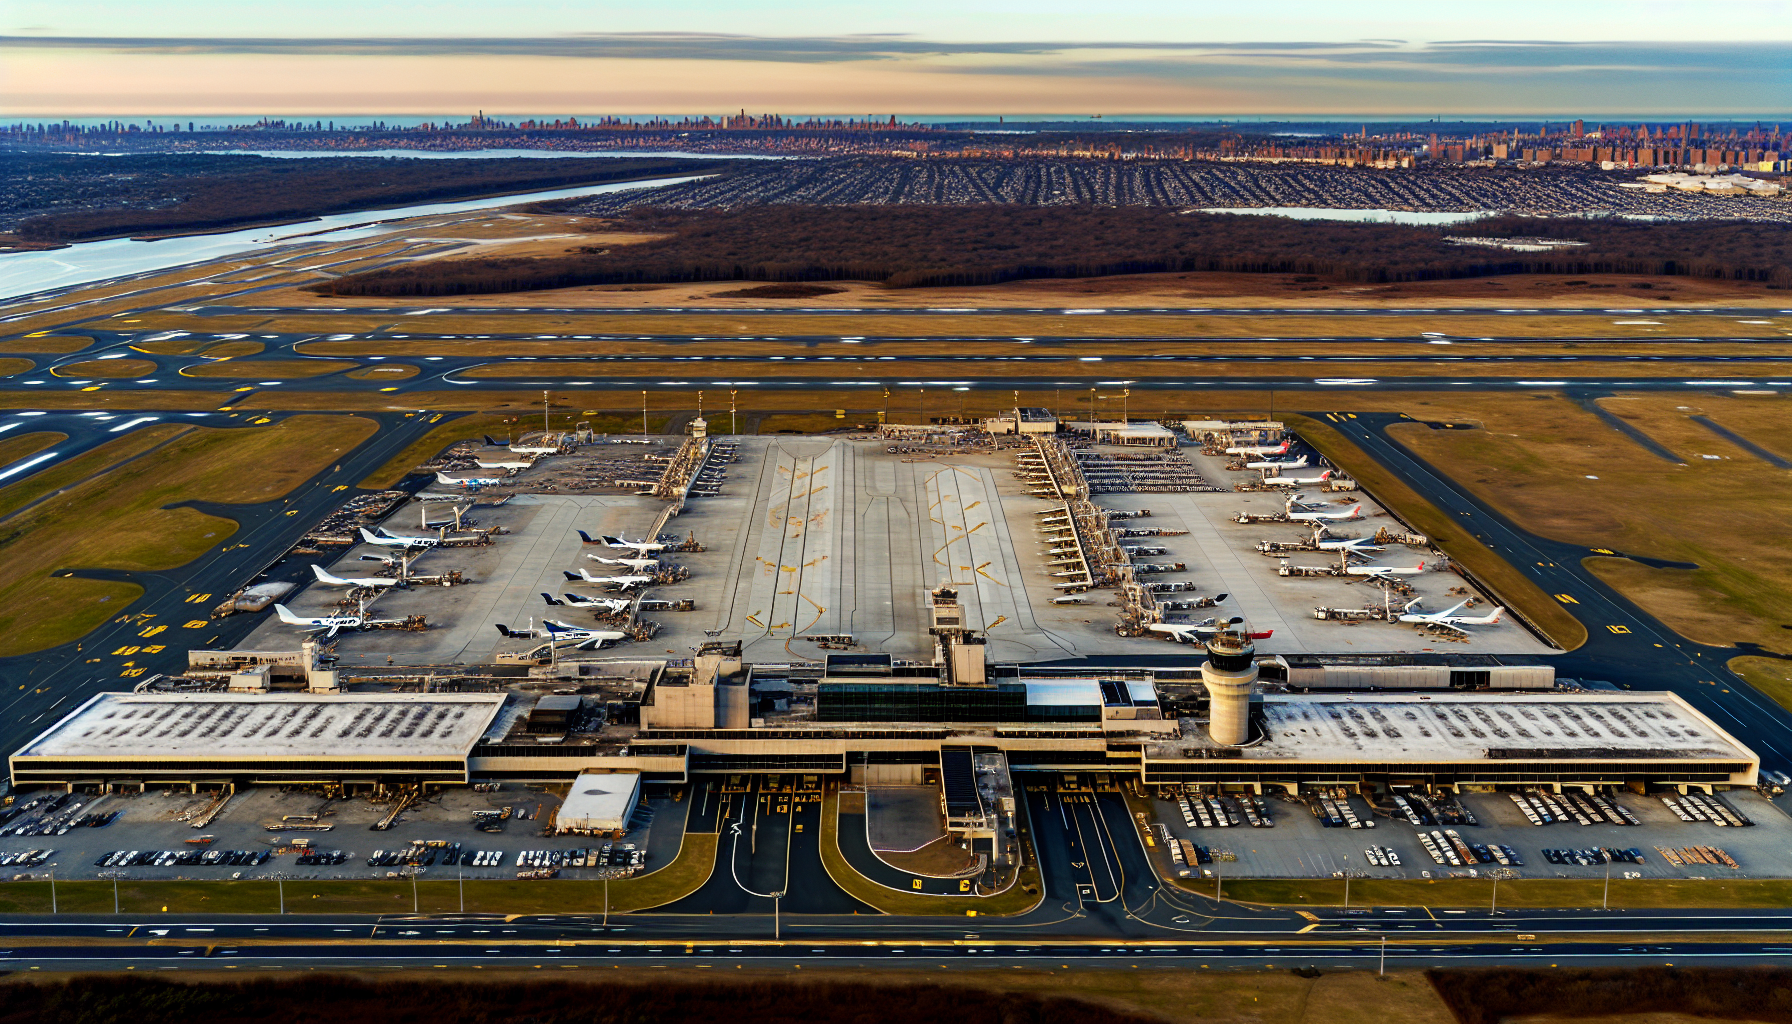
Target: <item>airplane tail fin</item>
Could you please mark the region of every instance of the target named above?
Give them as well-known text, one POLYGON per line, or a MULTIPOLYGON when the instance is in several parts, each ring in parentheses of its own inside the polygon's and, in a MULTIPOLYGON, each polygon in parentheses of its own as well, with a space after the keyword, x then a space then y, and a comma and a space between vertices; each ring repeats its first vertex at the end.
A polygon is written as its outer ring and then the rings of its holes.
POLYGON ((516 635, 511 631, 507 625, 499 623, 501 624, 496 624, 496 628, 503 637, 512 638, 516 635))
POLYGON ((575 572, 562 570, 564 577, 569 581, 578 581, 583 578, 581 575, 575 572))
POLYGON ((1331 470, 1326 470, 1320 475, 1319 480, 1323 482, 1330 479, 1333 471, 1331 470))
POLYGON ((283 622, 289 624, 304 624, 300 619, 291 612, 289 608, 279 603, 275 603, 274 608, 279 619, 283 622))
POLYGON ((548 606, 564 606, 564 601, 553 598, 550 593, 542 592, 541 595, 548 606))
POLYGON ((317 580, 321 582, 328 583, 335 581, 335 577, 325 571, 320 565, 313 563, 311 567, 317 580))
POLYGON ((378 538, 370 531, 365 527, 360 527, 359 532, 365 542, 370 543, 374 543, 378 538))
POLYGON ((601 538, 605 544, 616 547, 623 547, 628 545, 621 537, 606 535, 601 538))
POLYGON ((1498 623, 1501 619, 1505 610, 1503 607, 1496 606, 1493 612, 1487 618, 1487 624, 1491 625, 1498 623))
POLYGON ((584 543, 589 544, 595 544, 600 543, 599 541, 594 539, 584 530, 579 530, 578 533, 584 543))
POLYGON ((494 439, 489 435, 483 435, 483 439, 485 444, 493 447, 500 446, 500 443, 494 439))

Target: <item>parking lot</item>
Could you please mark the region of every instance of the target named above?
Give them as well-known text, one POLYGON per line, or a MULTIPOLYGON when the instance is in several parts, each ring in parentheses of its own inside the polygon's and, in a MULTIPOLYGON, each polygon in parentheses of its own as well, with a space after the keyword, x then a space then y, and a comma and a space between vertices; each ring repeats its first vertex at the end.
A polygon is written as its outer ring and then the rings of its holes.
MULTIPOLYGON (((1780 878, 1792 873, 1792 817, 1777 803, 1754 791, 1738 790, 1721 794, 1721 800, 1754 824, 1742 827, 1683 821, 1658 795, 1642 796, 1622 792, 1606 800, 1633 814, 1638 825, 1579 824, 1571 811, 1561 821, 1535 826, 1507 793, 1465 794, 1454 801, 1467 815, 1453 816, 1449 804, 1429 800, 1430 813, 1413 805, 1424 824, 1415 825, 1395 806, 1372 808, 1359 796, 1328 795, 1342 827, 1327 827, 1312 806, 1327 810, 1322 802, 1271 796, 1261 798, 1273 827, 1251 827, 1234 797, 1221 800, 1239 824, 1188 827, 1177 799, 1153 798, 1156 831, 1207 849, 1214 863, 1189 866, 1193 877, 1324 878, 1328 877, 1441 878, 1500 872, 1506 877, 1549 878, 1594 878, 1606 875, 1606 862, 1593 855, 1552 864, 1543 851, 1639 851, 1640 864, 1614 854, 1611 872, 1613 878, 1780 878), (1449 843, 1451 831, 1468 847, 1509 847, 1521 863, 1502 866, 1496 854, 1483 861, 1458 854, 1461 865, 1434 860, 1419 835, 1444 834, 1433 843, 1449 843), (1738 867, 1692 861, 1679 851, 1702 847, 1723 850, 1738 867), (1681 865, 1670 863, 1664 849, 1682 857, 1681 865), (1354 816, 1361 827, 1349 828, 1347 816, 1354 816), (1392 851, 1399 863, 1395 867, 1384 851, 1392 851)), ((1567 810, 1563 795, 1546 798, 1567 810)))
MULTIPOLYGON (((35 850, 53 851, 37 865, 0 866, 0 877, 41 877, 53 870, 57 878, 215 879, 248 878, 274 879, 426 877, 517 878, 519 871, 557 870, 561 878, 619 877, 630 870, 649 871, 671 862, 681 845, 687 805, 683 789, 644 792, 642 803, 652 823, 633 828, 622 840, 583 835, 543 836, 559 797, 543 788, 508 782, 494 791, 450 788, 404 810, 389 830, 377 831, 372 827, 388 814, 391 805, 361 799, 328 799, 316 792, 266 787, 240 790, 213 819, 196 828, 193 821, 214 802, 212 794, 157 790, 72 798, 86 804, 77 815, 118 816, 103 828, 75 824, 59 835, 0 835, 0 860, 35 850), (475 815, 500 816, 496 831, 480 830, 475 815), (637 866, 624 846, 632 846, 640 861, 637 866)), ((8 831, 37 820, 56 827, 72 822, 70 814, 26 811, 0 826, 8 831)), ((16 806, 42 795, 61 797, 60 790, 14 793, 16 806)))

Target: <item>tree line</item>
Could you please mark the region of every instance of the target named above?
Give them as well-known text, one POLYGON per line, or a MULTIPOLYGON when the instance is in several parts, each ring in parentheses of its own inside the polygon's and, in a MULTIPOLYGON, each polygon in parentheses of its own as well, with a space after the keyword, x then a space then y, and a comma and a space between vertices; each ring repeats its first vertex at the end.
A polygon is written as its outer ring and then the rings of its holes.
POLYGON ((1374 223, 1296 221, 1281 217, 1195 213, 1141 207, 879 206, 841 207, 765 206, 730 211, 635 209, 607 223, 614 230, 667 233, 663 239, 632 246, 588 247, 563 257, 427 260, 319 284, 312 290, 330 295, 435 296, 523 291, 588 285, 725 281, 802 282, 862 280, 897 288, 993 284, 1011 280, 1198 271, 1315 275, 1350 283, 1387 283, 1518 274, 1676 275, 1792 285, 1792 225, 1717 221, 1650 223, 1614 220, 1496 217, 1454 229, 1374 223), (1452 233, 1502 237, 1551 236, 1586 242, 1585 246, 1533 253, 1452 244, 1444 239, 1452 233))
POLYGON ((501 194, 716 171, 730 166, 731 161, 657 158, 433 159, 361 157, 271 158, 242 155, 128 156, 99 160, 89 156, 0 154, 0 178, 5 179, 3 207, 51 210, 26 216, 16 224, 16 235, 31 242, 67 242, 120 236, 204 232, 264 223, 304 220, 327 214, 501 194))

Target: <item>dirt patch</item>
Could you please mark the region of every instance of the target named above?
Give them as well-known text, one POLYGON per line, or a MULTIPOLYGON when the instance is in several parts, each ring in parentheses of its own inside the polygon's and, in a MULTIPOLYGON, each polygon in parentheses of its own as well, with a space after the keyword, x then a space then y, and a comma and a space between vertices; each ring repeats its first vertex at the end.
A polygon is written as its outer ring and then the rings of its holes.
POLYGON ((29 359, 11 357, 9 358, 0 358, 0 377, 22 374, 34 368, 35 362, 29 359))

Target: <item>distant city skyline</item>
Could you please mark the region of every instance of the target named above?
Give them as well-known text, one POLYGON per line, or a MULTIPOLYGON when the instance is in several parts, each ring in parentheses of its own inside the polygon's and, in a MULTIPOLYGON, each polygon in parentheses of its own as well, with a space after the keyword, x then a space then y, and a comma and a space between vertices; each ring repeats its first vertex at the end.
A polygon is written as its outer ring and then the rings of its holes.
POLYGON ((672 115, 728 111, 924 111, 935 116, 1063 114, 1314 117, 1573 117, 1604 109, 1626 118, 1755 117, 1792 109, 1792 2, 1748 0, 1722 5, 1652 0, 1446 4, 1386 0, 1351 5, 1275 0, 1248 5, 1152 0, 1091 8, 1066 2, 914 2, 898 6, 789 0, 752 5, 676 0, 651 5, 547 1, 493 11, 490 4, 445 0, 419 5, 370 0, 237 4, 184 0, 149 5, 108 0, 14 0, 0 17, 0 117, 305 114, 424 116, 465 111, 653 111, 672 115))

